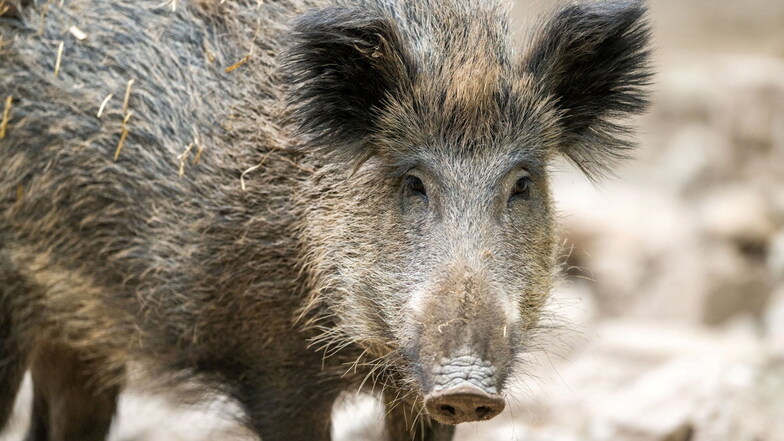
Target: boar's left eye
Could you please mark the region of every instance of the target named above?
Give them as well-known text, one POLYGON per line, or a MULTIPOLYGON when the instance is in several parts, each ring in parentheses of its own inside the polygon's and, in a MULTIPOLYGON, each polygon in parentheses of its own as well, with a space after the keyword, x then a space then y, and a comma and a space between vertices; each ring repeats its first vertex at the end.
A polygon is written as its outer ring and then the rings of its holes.
POLYGON ((531 177, 526 176, 517 180, 513 186, 509 200, 510 203, 517 199, 527 199, 530 197, 531 177))
POLYGON ((422 198, 427 203, 427 195, 424 184, 421 179, 417 177, 412 175, 408 175, 405 180, 405 186, 406 190, 409 194, 418 196, 422 198))

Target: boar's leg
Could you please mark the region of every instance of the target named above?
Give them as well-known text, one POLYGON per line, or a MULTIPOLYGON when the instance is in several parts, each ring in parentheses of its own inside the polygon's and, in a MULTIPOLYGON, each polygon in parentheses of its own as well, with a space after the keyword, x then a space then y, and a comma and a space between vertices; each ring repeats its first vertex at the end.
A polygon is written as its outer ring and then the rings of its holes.
POLYGON ((404 402, 395 402, 394 397, 385 394, 386 414, 387 441, 452 441, 455 430, 455 426, 442 424, 425 415, 419 406, 404 402))
POLYGON ((51 344, 37 349, 31 368, 34 387, 33 411, 30 430, 26 441, 102 441, 106 439, 115 410, 120 386, 102 384, 97 378, 92 364, 85 361, 81 354, 67 347, 51 344))
POLYGON ((25 281, 12 269, 10 263, 4 258, 4 254, 0 250, 0 431, 1 433, 13 409, 13 405, 26 368, 26 353, 22 333, 22 324, 31 314, 27 297, 32 291, 25 281))
POLYGON ((252 429, 265 441, 330 441, 330 435, 332 407, 340 391, 337 387, 331 387, 319 371, 301 370, 302 366, 287 369, 281 374, 269 373, 261 380, 244 383, 238 392, 238 399, 247 413, 252 429))
POLYGON ((0 279, 0 431, 1 433, 13 409, 15 398, 25 370, 25 356, 19 341, 19 337, 13 328, 13 321, 10 314, 10 309, 6 305, 5 280, 0 279))
POLYGON ((1 433, 13 409, 15 398, 25 370, 24 359, 23 353, 17 345, 13 335, 9 335, 8 328, 10 323, 4 315, 5 310, 0 313, 0 431, 1 433))

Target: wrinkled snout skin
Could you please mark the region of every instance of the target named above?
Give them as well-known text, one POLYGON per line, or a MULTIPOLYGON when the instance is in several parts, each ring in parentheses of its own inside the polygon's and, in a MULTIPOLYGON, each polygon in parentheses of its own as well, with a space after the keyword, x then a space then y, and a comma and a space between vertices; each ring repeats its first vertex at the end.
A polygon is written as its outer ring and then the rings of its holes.
POLYGON ((263 441, 329 441, 331 412, 344 394, 367 391, 385 402, 387 440, 450 441, 456 424, 490 419, 504 410, 506 385, 540 330, 540 316, 557 272, 557 227, 549 185, 550 165, 563 156, 592 177, 600 176, 633 147, 625 119, 646 109, 648 34, 643 0, 590 0, 560 3, 523 41, 513 41, 503 0, 182 0, 163 6, 160 0, 0 0, 0 252, 0 431, 8 419, 25 372, 30 371, 36 393, 29 440, 104 441, 129 370, 165 388, 185 382, 201 398, 217 391, 238 405, 243 423, 263 441))

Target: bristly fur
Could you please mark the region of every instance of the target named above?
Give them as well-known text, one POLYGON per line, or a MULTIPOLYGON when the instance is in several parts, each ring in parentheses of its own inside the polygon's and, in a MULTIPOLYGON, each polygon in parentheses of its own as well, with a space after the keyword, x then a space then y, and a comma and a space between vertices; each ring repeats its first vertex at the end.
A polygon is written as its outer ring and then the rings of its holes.
POLYGON ((377 128, 378 111, 387 97, 407 87, 410 81, 412 65, 394 20, 377 11, 342 7, 329 7, 305 13, 293 22, 292 45, 285 55, 286 82, 293 85, 289 100, 293 110, 293 117, 299 125, 302 133, 313 138, 316 145, 323 147, 331 146, 340 148, 324 150, 345 159, 365 158, 368 138, 377 128))
POLYGON ((562 145, 562 152, 590 177, 596 177, 610 170, 617 161, 626 157, 633 145, 629 138, 630 129, 619 120, 643 112, 649 105, 647 89, 651 79, 649 39, 650 29, 644 18, 647 7, 642 0, 611 0, 611 1, 570 5, 556 13, 536 35, 526 61, 526 69, 539 81, 542 92, 552 96, 559 111, 565 138, 562 145))
POLYGON ((159 0, 14 0, 0 20, 0 98, 13 97, 0 150, 0 422, 4 424, 25 369, 32 370, 38 400, 68 400, 66 412, 56 416, 33 415, 43 431, 102 420, 94 440, 108 427, 128 362, 144 363, 146 375, 177 383, 195 378, 201 391, 225 393, 242 407, 247 425, 266 441, 327 441, 332 403, 344 391, 384 389, 390 439, 450 440, 453 428, 422 412, 428 394, 444 383, 444 364, 459 358, 491 370, 486 393, 502 393, 519 354, 530 351, 551 286, 558 247, 546 166, 554 155, 565 154, 589 174, 599 174, 631 147, 620 119, 645 108, 648 33, 641 2, 616 0, 565 6, 541 27, 527 52, 519 52, 510 38, 506 5, 500 0, 182 0, 173 9, 159 0), (86 39, 67 31, 77 25, 86 39), (406 184, 420 178, 419 191, 406 184))

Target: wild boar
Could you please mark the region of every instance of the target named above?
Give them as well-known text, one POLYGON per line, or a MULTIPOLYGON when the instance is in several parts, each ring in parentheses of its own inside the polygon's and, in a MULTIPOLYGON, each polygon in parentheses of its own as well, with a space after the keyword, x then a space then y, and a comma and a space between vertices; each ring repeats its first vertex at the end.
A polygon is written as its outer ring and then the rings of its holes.
POLYGON ((563 154, 591 176, 599 176, 633 147, 626 118, 645 109, 649 51, 644 3, 636 0, 572 3, 556 8, 521 49, 512 41, 505 4, 491 0, 338 0, 235 0, 121 0, 13 1, 0 19, 0 96, 4 101, 0 153, 0 428, 6 420, 25 370, 30 369, 35 387, 30 440, 104 440, 130 361, 143 367, 146 377, 167 385, 196 381, 200 392, 225 394, 240 405, 247 425, 265 441, 329 440, 332 404, 344 390, 383 389, 390 440, 450 440, 456 423, 489 419, 504 409, 504 389, 519 357, 528 351, 556 271, 558 243, 546 169, 555 157, 563 154))

